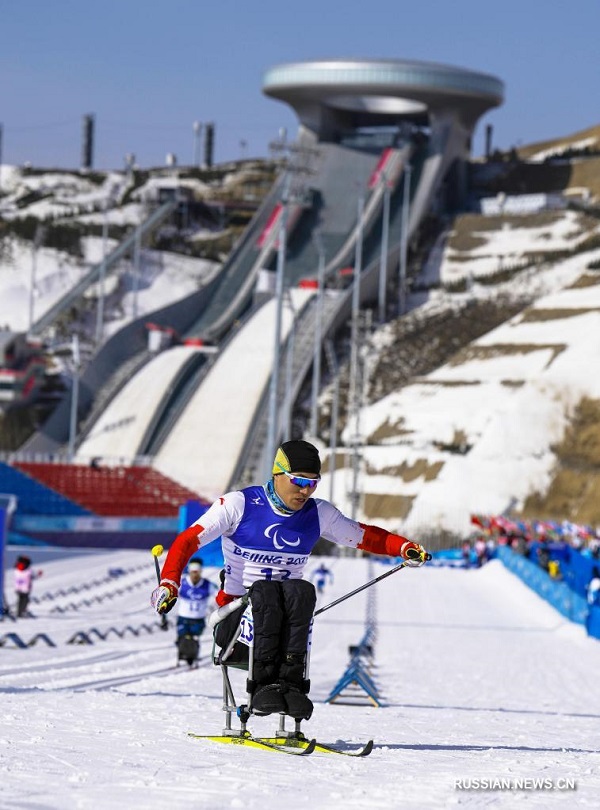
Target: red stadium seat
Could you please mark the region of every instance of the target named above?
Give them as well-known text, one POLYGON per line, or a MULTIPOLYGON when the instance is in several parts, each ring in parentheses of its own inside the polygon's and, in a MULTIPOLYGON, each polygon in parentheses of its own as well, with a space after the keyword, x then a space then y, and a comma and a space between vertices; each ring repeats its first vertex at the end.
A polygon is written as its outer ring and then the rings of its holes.
POLYGON ((178 515, 179 507, 189 500, 202 500, 199 495, 149 467, 94 467, 79 464, 28 462, 17 462, 13 466, 97 515, 127 517, 174 517, 178 515))

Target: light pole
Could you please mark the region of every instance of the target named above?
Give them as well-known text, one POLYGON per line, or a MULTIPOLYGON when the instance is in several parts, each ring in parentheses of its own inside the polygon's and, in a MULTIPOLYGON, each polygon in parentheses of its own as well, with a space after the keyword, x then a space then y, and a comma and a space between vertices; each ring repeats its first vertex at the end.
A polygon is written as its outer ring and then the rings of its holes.
POLYGON ((381 253, 379 283, 378 311, 379 323, 382 324, 385 322, 386 310, 387 265, 388 257, 389 231, 390 207, 390 188, 385 171, 382 174, 382 181, 384 185, 383 202, 383 217, 382 230, 381 253))
POLYGON ((103 211, 102 242, 102 262, 100 268, 98 284, 98 295, 96 329, 96 349, 101 344, 103 335, 104 315, 105 276, 106 272, 107 243, 108 235, 108 212, 109 198, 104 200, 103 211))
POLYGON ((29 307, 29 331, 31 331, 34 321, 34 302, 36 290, 37 262, 37 252, 44 239, 45 233, 45 227, 39 224, 36 227, 32 248, 32 256, 30 282, 29 307))
POLYGON ((12 517, 17 508, 18 500, 16 496, 12 494, 1 494, 0 497, 0 622, 4 620, 5 615, 9 615, 8 606, 4 591, 5 574, 5 548, 8 541, 8 531, 12 517))
POLYGON ((312 436, 316 438, 318 431, 318 397, 320 385, 322 341, 323 317, 324 291, 325 269, 325 255, 322 242, 321 234, 317 231, 315 238, 319 260, 318 267, 318 280, 317 303, 314 349, 313 356, 313 367, 311 401, 311 410, 310 431, 312 436))
MULTIPOLYGON (((279 370, 281 351, 282 304, 286 253, 286 244, 290 202, 297 204, 302 198, 302 190, 292 186, 293 175, 307 170, 297 165, 291 159, 288 163, 282 184, 281 201, 281 208, 279 214, 278 245, 275 294, 276 300, 276 317, 274 341, 273 364, 270 383, 268 429, 266 445, 267 459, 266 463, 270 465, 275 454, 278 440, 280 433, 278 407, 279 370)), ((304 151, 297 148, 297 152, 304 151)))
POLYGON ((348 409, 349 425, 352 420, 354 433, 351 433, 350 439, 352 448, 353 468, 353 484, 351 494, 352 508, 351 515, 352 519, 356 518, 358 494, 357 489, 358 441, 357 427, 358 421, 358 359, 360 292, 362 265, 362 249, 364 198, 361 194, 358 201, 358 221, 352 296, 351 350, 349 397, 349 405, 348 409))
POLYGON ((140 279, 141 255, 141 227, 139 226, 135 230, 134 247, 134 261, 133 296, 132 313, 134 318, 137 318, 138 314, 138 291, 140 279))
POLYGON ((72 462, 75 452, 75 444, 77 429, 78 395, 79 395, 79 374, 80 362, 79 339, 77 334, 73 334, 71 346, 73 369, 70 416, 69 438, 68 449, 68 460, 72 462))
POLYGON ((29 331, 31 332, 34 320, 34 301, 36 284, 37 264, 37 246, 34 239, 32 247, 30 284, 29 301, 29 331))
POLYGON ((277 261, 275 294, 276 304, 276 311, 273 358, 273 363, 270 385, 268 431, 267 446, 267 459, 271 460, 274 458, 278 439, 278 403, 279 371, 281 348, 282 305, 286 246, 286 234, 288 210, 288 197, 289 175, 285 182, 282 198, 282 206, 279 222, 279 237, 277 261))
POLYGON ((403 203, 402 214, 402 223, 401 244, 399 272, 399 315, 404 314, 406 303, 406 284, 408 241, 409 211, 410 201, 411 165, 407 162, 404 173, 403 203))
POLYGON ((290 308, 292 315, 292 324, 291 329, 287 343, 286 358, 286 393, 285 404, 286 408, 285 435, 285 441, 291 439, 291 420, 293 403, 291 394, 292 388, 293 364, 295 349, 296 317, 296 311, 294 306, 290 289, 288 287, 287 292, 287 302, 290 308))
POLYGON ((193 124, 193 166, 198 168, 200 161, 200 143, 202 128, 202 124, 196 120, 193 124))
POLYGON ((331 376, 334 381, 334 385, 330 425, 330 487, 329 498, 330 502, 334 503, 334 481, 336 469, 337 453, 337 426, 339 407, 339 369, 332 340, 326 340, 325 345, 326 355, 331 376))

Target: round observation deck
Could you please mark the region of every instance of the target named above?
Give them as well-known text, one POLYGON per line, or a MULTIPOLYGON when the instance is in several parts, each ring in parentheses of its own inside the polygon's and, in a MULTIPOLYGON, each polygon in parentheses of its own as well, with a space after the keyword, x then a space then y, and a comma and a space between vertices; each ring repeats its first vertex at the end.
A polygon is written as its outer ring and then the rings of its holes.
POLYGON ((268 96, 284 101, 293 108, 304 125, 324 136, 340 128, 390 124, 408 119, 420 123, 428 122, 432 117, 449 114, 460 121, 467 130, 472 130, 481 115, 502 103, 504 98, 504 83, 494 76, 462 68, 433 63, 408 60, 331 59, 278 65, 268 69, 263 78, 263 92, 268 96))

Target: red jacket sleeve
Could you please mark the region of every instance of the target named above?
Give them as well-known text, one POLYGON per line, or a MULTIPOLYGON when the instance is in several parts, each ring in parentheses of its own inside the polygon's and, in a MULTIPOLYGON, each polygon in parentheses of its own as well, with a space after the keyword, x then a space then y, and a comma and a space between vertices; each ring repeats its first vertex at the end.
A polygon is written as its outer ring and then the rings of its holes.
POLYGON ((161 574, 161 581, 166 580, 178 587, 180 583, 182 573, 189 559, 198 549, 198 537, 204 529, 202 526, 195 524, 182 531, 174 540, 168 552, 161 574))
POLYGON ((379 527, 360 523, 360 527, 364 529, 363 538, 356 548, 370 553, 394 557, 399 556, 402 544, 408 541, 406 538, 389 532, 379 527))

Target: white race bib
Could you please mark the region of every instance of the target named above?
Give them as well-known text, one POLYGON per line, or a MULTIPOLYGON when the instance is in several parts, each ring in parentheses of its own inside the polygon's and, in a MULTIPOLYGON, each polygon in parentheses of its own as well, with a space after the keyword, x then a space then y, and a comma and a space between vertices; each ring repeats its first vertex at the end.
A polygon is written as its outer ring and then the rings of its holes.
MULTIPOLYGON (((254 639, 254 624, 251 604, 249 603, 246 607, 240 622, 240 633, 237 640, 241 643, 248 647, 252 647, 254 639)), ((312 641, 312 633, 314 618, 312 618, 310 624, 308 638, 307 649, 310 650, 312 641)))
POLYGON ((242 616, 240 623, 240 633, 237 640, 241 643, 248 647, 252 647, 254 638, 254 625, 251 604, 248 604, 242 616))

